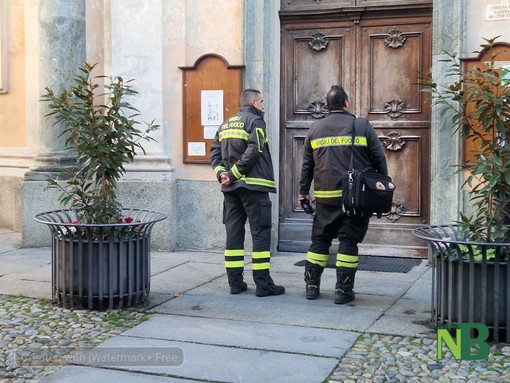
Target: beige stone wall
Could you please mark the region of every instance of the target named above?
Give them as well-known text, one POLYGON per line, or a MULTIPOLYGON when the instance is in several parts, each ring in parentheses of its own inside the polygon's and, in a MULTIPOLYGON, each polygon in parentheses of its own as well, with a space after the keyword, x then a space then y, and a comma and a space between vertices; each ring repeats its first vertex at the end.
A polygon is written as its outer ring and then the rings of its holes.
POLYGON ((2 27, 2 33, 5 33, 4 40, 5 38, 7 56, 4 62, 7 64, 6 73, 7 93, 0 93, 0 148, 24 147, 26 143, 25 114, 25 43, 24 38, 25 34, 24 15, 24 2, 16 0, 5 0, 1 2, 1 11, 5 13, 3 19, 5 23, 2 27))

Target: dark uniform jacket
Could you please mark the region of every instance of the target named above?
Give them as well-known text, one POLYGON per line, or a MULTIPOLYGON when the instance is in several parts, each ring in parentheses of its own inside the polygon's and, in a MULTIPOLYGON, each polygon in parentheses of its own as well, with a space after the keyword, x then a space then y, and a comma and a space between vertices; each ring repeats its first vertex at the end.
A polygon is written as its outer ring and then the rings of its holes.
MULTIPOLYGON (((341 205, 342 187, 342 179, 348 170, 351 152, 352 127, 355 116, 348 112, 342 111, 334 111, 323 119, 316 122, 311 126, 304 143, 303 162, 300 184, 300 194, 305 195, 309 194, 312 178, 314 182, 314 195, 317 202, 333 205, 341 205)), ((355 126, 354 169, 374 168, 377 172, 387 175, 387 165, 384 153, 377 134, 366 118, 357 118, 355 126)))
POLYGON ((232 182, 229 186, 222 185, 222 191, 227 192, 242 187, 250 190, 276 193, 276 185, 271 157, 268 145, 266 130, 266 125, 263 119, 263 112, 251 106, 242 106, 236 114, 222 123, 215 136, 210 152, 211 164, 219 182, 221 172, 227 171, 232 182))

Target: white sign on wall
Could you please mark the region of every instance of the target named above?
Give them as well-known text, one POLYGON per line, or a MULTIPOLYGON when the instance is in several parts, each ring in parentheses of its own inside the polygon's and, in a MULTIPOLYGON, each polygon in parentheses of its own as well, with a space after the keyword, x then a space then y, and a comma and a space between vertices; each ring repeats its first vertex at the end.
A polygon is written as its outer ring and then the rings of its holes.
POLYGON ((205 142, 188 142, 188 156, 205 156, 206 154, 206 146, 205 142))
POLYGON ((217 126, 221 124, 223 120, 223 90, 201 90, 201 124, 204 126, 209 125, 215 125, 217 126))
POLYGON ((509 19, 510 19, 510 3, 506 4, 501 4, 487 5, 486 8, 486 21, 502 20, 509 19))

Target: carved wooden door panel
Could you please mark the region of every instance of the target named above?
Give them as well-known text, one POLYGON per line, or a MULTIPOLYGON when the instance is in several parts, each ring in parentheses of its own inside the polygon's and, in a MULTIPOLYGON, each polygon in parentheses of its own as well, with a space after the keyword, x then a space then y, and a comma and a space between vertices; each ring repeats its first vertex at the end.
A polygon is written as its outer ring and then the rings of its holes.
POLYGON ((427 16, 385 19, 374 18, 310 23, 282 23, 281 139, 280 156, 280 214, 279 251, 306 251, 309 244, 312 219, 299 208, 297 198, 304 137, 311 124, 327 114, 325 95, 332 84, 341 84, 349 94, 351 110, 354 114, 368 118, 378 133, 388 161, 389 171, 396 185, 393 210, 381 219, 372 218, 366 239, 360 247, 360 253, 375 255, 426 256, 426 246, 411 235, 412 228, 428 222, 430 135, 430 112, 423 94, 415 83, 419 72, 429 70, 431 57, 431 19, 427 16))
POLYGON ((327 114, 325 95, 333 83, 342 84, 348 89, 355 89, 355 61, 356 41, 353 35, 353 23, 349 21, 303 25, 302 23, 286 24, 282 32, 282 54, 281 63, 282 67, 281 96, 280 161, 280 210, 279 251, 306 251, 310 242, 311 218, 305 214, 299 206, 297 200, 304 139, 311 124, 327 114))

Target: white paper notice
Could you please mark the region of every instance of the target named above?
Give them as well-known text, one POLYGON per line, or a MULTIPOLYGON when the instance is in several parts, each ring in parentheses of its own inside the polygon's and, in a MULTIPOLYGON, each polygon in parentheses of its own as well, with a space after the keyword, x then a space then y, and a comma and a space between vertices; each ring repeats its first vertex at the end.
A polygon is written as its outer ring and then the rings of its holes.
POLYGON ((223 90, 201 90, 201 125, 205 126, 210 125, 220 125, 223 121, 223 90))
POLYGON ((191 156, 205 156, 206 154, 206 147, 205 142, 188 142, 188 155, 191 156))
POLYGON ((219 127, 220 126, 215 125, 211 126, 209 125, 205 125, 207 126, 203 126, 204 132, 204 139, 214 139, 216 133, 219 127))

